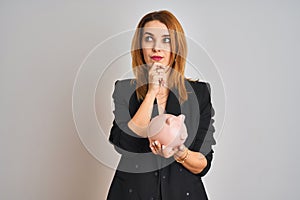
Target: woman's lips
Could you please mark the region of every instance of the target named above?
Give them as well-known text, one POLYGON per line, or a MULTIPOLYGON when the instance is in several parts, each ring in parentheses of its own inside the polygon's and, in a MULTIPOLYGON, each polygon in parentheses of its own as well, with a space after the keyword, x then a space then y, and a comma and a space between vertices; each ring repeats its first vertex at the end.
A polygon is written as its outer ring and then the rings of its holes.
POLYGON ((151 56, 151 59, 155 61, 159 61, 164 57, 158 56, 151 56))

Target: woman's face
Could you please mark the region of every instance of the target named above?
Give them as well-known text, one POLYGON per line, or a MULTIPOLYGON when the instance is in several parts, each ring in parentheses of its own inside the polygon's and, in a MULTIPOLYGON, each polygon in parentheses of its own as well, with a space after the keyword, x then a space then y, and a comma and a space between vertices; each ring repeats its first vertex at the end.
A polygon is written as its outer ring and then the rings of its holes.
POLYGON ((148 66, 152 66, 153 63, 159 63, 163 65, 164 66, 168 66, 170 62, 171 52, 170 34, 168 29, 166 25, 157 20, 152 20, 154 21, 147 22, 144 27, 143 35, 142 36, 142 48, 144 59, 147 65, 148 66))

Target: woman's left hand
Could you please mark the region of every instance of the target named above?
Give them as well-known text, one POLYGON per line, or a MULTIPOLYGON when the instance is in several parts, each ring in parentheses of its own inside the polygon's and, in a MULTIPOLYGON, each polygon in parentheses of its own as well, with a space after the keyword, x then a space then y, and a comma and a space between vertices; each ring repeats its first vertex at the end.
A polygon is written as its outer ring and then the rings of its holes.
POLYGON ((169 158, 173 156, 178 150, 177 148, 171 149, 166 149, 164 145, 160 144, 158 140, 154 141, 149 139, 150 144, 150 148, 153 153, 153 154, 158 155, 159 155, 165 158, 169 158))

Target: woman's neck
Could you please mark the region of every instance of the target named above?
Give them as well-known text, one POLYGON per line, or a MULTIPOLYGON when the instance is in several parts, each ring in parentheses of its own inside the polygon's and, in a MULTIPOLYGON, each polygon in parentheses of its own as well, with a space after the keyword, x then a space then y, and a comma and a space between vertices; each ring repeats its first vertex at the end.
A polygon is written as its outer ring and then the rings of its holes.
POLYGON ((166 98, 167 100, 169 93, 169 89, 167 88, 162 88, 164 89, 160 89, 159 93, 156 95, 156 99, 158 100, 162 100, 166 98))
POLYGON ((167 88, 163 90, 158 93, 156 97, 158 108, 159 114, 160 114, 164 113, 166 106, 167 101, 169 94, 169 88, 168 90, 167 88))

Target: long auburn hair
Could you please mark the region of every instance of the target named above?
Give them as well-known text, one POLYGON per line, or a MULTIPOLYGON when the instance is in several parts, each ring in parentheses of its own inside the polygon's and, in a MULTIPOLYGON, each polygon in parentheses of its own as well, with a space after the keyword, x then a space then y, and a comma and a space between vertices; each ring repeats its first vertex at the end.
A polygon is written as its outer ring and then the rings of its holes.
POLYGON ((132 66, 133 72, 135 76, 137 97, 139 100, 144 99, 148 89, 148 72, 145 61, 143 56, 142 45, 143 28, 147 22, 157 20, 166 25, 169 31, 171 42, 171 54, 169 66, 173 67, 172 68, 170 75, 168 79, 168 89, 177 88, 179 97, 179 102, 182 103, 187 100, 188 97, 184 81, 185 77, 184 76, 187 52, 187 45, 185 36, 184 31, 181 25, 174 15, 171 12, 164 10, 149 13, 142 18, 138 24, 135 33, 133 37, 131 46, 132 66))

